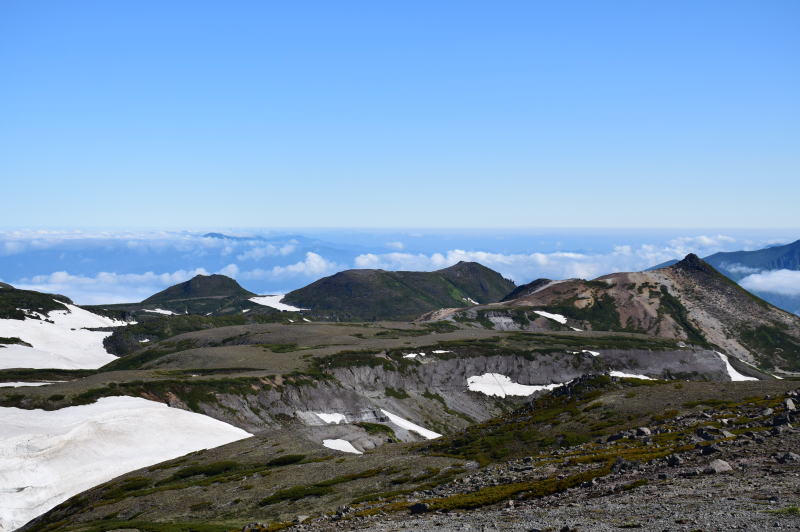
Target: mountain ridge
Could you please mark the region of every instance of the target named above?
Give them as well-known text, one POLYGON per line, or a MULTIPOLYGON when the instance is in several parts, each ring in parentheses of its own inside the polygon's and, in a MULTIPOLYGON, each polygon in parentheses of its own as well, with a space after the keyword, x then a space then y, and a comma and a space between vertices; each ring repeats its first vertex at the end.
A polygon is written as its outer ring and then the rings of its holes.
POLYGON ((515 287, 514 282, 504 278, 498 273, 478 263, 462 261, 452 266, 431 272, 393 271, 374 269, 350 269, 328 276, 287 294, 282 301, 288 304, 308 309, 311 314, 320 318, 342 321, 402 319, 411 320, 426 312, 445 307, 458 307, 498 301, 515 287))
POLYGON ((658 337, 675 339, 721 351, 766 369, 800 370, 800 317, 781 310, 743 288, 693 253, 673 265, 655 270, 609 274, 590 281, 574 279, 547 284, 540 283, 536 290, 522 291, 520 296, 497 304, 434 312, 422 317, 422 321, 446 320, 467 322, 479 326, 504 330, 601 330, 642 333, 658 337))

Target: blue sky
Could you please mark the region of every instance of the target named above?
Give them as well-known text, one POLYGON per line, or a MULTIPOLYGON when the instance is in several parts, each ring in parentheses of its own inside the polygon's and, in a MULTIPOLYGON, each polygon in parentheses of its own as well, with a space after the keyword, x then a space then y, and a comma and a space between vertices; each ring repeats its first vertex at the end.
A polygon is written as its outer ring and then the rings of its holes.
POLYGON ((211 227, 673 227, 799 227, 800 167, 800 3, 793 1, 382 2, 10 1, 0 3, 0 174, 3 202, 1 227, 131 227, 188 229, 211 227))

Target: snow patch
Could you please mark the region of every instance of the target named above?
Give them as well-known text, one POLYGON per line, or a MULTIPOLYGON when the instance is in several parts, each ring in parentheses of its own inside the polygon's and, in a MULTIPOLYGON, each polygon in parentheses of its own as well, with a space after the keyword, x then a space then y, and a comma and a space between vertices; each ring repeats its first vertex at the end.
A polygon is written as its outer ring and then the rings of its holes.
POLYGON ((482 393, 489 396, 505 397, 508 396, 528 396, 536 392, 544 390, 551 390, 564 385, 560 383, 545 385, 525 385, 513 382, 510 378, 504 375, 496 373, 486 373, 479 376, 472 376, 467 379, 467 386, 469 390, 482 393))
POLYGON ((633 378, 647 380, 655 380, 652 378, 644 375, 638 374, 632 374, 623 372, 621 371, 613 370, 608 374, 613 377, 624 378, 633 378))
POLYGON ((588 350, 582 350, 581 353, 584 353, 589 354, 592 356, 596 357, 600 355, 600 352, 588 350))
POLYGON ((391 413, 385 410, 381 409, 381 412, 388 417, 391 422, 404 429, 410 431, 415 432, 427 439, 435 439, 441 437, 441 434, 435 432, 415 424, 401 417, 391 413))
POLYGON ((144 312, 154 313, 158 314, 167 315, 177 315, 177 313, 168 310, 157 308, 153 309, 143 309, 144 312))
POLYGON ((322 443, 324 447, 339 451, 344 452, 355 454, 364 454, 355 448, 349 441, 341 439, 324 439, 322 443))
POLYGON ((54 382, 0 382, 0 388, 7 387, 14 387, 35 386, 42 386, 51 384, 54 382))
POLYGON ((252 302, 263 306, 267 306, 282 311, 297 311, 308 310, 281 303, 284 296, 283 294, 274 295, 259 296, 248 299, 252 302))
POLYGON ((583 332, 582 329, 581 329, 574 327, 570 327, 571 330, 578 332, 583 332))
POLYGON ((403 358, 412 359, 418 357, 416 356, 424 357, 425 355, 425 353, 421 352, 419 353, 411 353, 403 355, 403 358))
POLYGON ((346 422, 346 418, 344 414, 336 413, 321 413, 313 412, 318 417, 324 422, 328 424, 333 423, 337 424, 341 423, 346 422))
POLYGON ((725 364, 727 372, 732 381, 757 381, 758 379, 753 377, 747 376, 740 373, 731 365, 729 361, 728 356, 720 352, 714 351, 718 354, 725 364))
POLYGON ((245 431, 209 417, 140 398, 117 396, 103 398, 92 404, 47 411, 0 407, 0 425, 3 429, 0 445, 0 531, 7 532, 17 528, 72 496, 127 472, 181 456, 201 449, 219 446, 252 436, 245 431))
POLYGON ((464 297, 463 300, 469 304, 474 305, 479 305, 479 303, 473 299, 469 297, 464 297))
POLYGON ((106 352, 102 340, 113 333, 106 331, 92 331, 86 329, 93 328, 125 326, 136 322, 126 322, 95 314, 72 304, 59 302, 67 307, 67 310, 55 310, 46 315, 33 312, 27 313, 36 316, 40 319, 28 317, 22 320, 8 319, 0 319, 0 337, 16 337, 34 347, 30 347, 20 344, 10 344, 0 350, 0 369, 9 368, 21 368, 96 369, 118 358, 106 352))
POLYGON ((452 351, 448 350, 435 350, 431 352, 434 354, 439 354, 452 353, 452 351))
POLYGON ((550 313, 545 311, 541 311, 535 310, 534 313, 547 318, 555 321, 561 324, 567 324, 567 318, 560 314, 550 313))

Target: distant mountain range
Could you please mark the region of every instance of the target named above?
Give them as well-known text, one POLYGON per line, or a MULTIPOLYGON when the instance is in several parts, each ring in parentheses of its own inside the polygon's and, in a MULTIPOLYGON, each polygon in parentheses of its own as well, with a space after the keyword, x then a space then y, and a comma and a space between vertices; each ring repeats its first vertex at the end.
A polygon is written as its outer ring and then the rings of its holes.
MULTIPOLYGON (((750 275, 763 272, 783 269, 790 270, 800 270, 800 239, 789 244, 772 246, 757 250, 749 251, 719 252, 708 256, 703 259, 729 278, 738 282, 750 275)), ((763 291, 753 291, 759 296, 780 308, 800 315, 800 297, 763 291)), ((652 270, 670 266, 678 262, 677 260, 670 260, 650 268, 652 270)))
POLYGON ((376 269, 363 269, 347 270, 319 280, 305 287, 289 293, 283 298, 282 302, 309 310, 310 314, 318 319, 338 321, 412 320, 424 313, 440 308, 461 307, 498 301, 515 288, 515 284, 498 273, 477 263, 462 261, 453 266, 432 272, 388 271, 376 269))
MULTIPOLYGON (((773 246, 757 250, 749 251, 719 252, 708 256, 703 259, 725 275, 737 281, 753 273, 779 269, 800 270, 800 239, 789 244, 773 246)), ((679 260, 670 260, 650 268, 652 270, 674 265, 679 260)))

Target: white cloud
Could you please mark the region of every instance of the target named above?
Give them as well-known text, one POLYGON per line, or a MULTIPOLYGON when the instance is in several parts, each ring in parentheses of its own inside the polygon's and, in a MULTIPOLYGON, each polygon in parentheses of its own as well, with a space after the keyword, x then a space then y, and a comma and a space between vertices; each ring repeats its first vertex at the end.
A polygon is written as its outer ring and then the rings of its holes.
POLYGON ((636 247, 629 245, 617 245, 609 253, 582 253, 561 251, 545 253, 518 253, 506 254, 487 251, 468 251, 457 249, 429 254, 417 254, 394 252, 381 254, 369 253, 357 256, 354 260, 355 268, 377 268, 389 270, 416 270, 429 271, 448 267, 460 261, 475 261, 493 269, 518 283, 523 283, 542 277, 554 279, 581 278, 590 279, 610 273, 624 271, 640 271, 672 259, 680 259, 689 253, 696 253, 704 256, 730 246, 737 241, 733 238, 723 235, 709 236, 702 235, 674 238, 664 245, 643 244, 636 247))
POLYGON ((139 301, 168 286, 183 282, 199 274, 208 275, 207 271, 201 267, 193 270, 179 270, 169 273, 156 273, 152 272, 123 274, 110 272, 101 272, 93 276, 75 275, 62 271, 20 279, 12 284, 17 288, 56 293, 61 293, 70 297, 80 304, 117 303, 139 301))
POLYGON ((395 241, 393 242, 387 242, 386 245, 388 248, 398 250, 403 250, 405 247, 404 243, 399 241, 395 241))
POLYGON ((238 260, 259 260, 266 257, 283 256, 289 255, 295 252, 297 248, 296 243, 289 243, 279 246, 269 244, 262 246, 254 247, 236 256, 238 260))
POLYGON ((746 289, 757 292, 768 292, 785 295, 794 296, 800 296, 800 271, 782 269, 763 272, 749 275, 741 280, 740 283, 746 289))
POLYGON ((548 276, 553 278, 578 277, 592 278, 605 272, 595 256, 569 252, 518 254, 505 254, 482 251, 468 251, 456 249, 441 253, 425 254, 394 253, 378 254, 363 254, 356 257, 354 263, 357 268, 365 268, 393 270, 417 270, 428 271, 445 268, 460 261, 477 262, 489 267, 518 282, 527 282, 536 277, 548 276))
POLYGON ((246 271, 241 273, 240 277, 244 279, 275 279, 289 277, 300 276, 316 278, 328 275, 344 268, 343 266, 328 260, 316 253, 312 252, 307 252, 304 260, 288 265, 279 265, 269 269, 257 269, 246 271))
POLYGON ((720 269, 721 269, 731 273, 738 274, 745 274, 745 275, 757 273, 761 271, 759 268, 754 268, 746 266, 741 264, 735 263, 733 264, 724 263, 720 264, 720 269))
POLYGON ((235 264, 230 264, 220 269, 218 273, 224 275, 235 278, 239 272, 239 267, 235 264))

